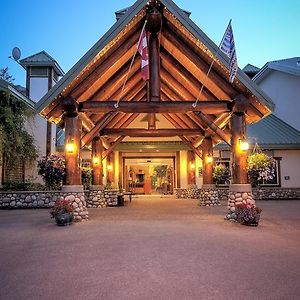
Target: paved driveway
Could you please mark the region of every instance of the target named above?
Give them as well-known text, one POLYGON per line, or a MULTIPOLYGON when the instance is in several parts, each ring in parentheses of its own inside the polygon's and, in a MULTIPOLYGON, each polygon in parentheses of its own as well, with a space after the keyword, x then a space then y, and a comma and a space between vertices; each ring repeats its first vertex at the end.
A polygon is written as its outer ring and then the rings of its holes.
POLYGON ((0 210, 0 300, 25 299, 180 299, 300 299, 300 201, 265 201, 259 203, 263 209, 261 225, 257 228, 248 227, 222 220, 227 206, 206 208, 197 206, 197 202, 193 200, 177 200, 169 197, 148 199, 144 197, 133 198, 132 204, 125 207, 101 209, 89 209, 91 221, 66 227, 54 226, 53 221, 49 219, 48 210, 0 210))

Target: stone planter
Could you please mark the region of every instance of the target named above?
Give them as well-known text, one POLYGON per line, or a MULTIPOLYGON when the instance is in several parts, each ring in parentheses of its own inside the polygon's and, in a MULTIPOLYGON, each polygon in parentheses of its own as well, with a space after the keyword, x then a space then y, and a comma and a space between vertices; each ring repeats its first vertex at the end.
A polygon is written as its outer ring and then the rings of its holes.
POLYGON ((64 226, 72 224, 74 218, 73 213, 62 213, 64 214, 60 214, 55 217, 56 224, 59 226, 64 226))

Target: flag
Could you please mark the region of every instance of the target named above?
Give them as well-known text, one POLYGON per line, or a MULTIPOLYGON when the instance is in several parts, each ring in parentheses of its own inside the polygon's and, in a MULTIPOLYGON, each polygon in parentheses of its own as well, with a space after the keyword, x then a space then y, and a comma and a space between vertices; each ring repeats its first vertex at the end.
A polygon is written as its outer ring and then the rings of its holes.
POLYGON ((141 73, 143 80, 149 80, 149 61, 148 46, 147 37, 145 29, 145 26, 144 26, 140 36, 138 44, 137 49, 141 56, 141 73))
POLYGON ((230 72, 229 81, 232 83, 237 73, 238 67, 236 54, 234 41, 233 32, 231 24, 231 19, 222 40, 219 47, 221 51, 227 55, 230 59, 230 72))

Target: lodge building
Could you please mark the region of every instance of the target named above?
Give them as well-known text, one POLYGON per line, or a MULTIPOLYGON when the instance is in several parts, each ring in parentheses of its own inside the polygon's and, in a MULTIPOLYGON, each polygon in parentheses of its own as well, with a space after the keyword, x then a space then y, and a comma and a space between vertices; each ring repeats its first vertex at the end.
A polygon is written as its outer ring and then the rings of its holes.
POLYGON ((229 82, 230 70, 229 59, 189 17, 190 13, 181 9, 171 0, 150 1, 138 0, 130 8, 116 12, 117 22, 65 75, 55 60, 44 51, 20 61, 27 70, 27 95, 36 100, 35 109, 46 121, 47 143, 45 154, 54 153, 53 137, 56 135, 56 143, 63 145, 58 150, 64 153, 66 158, 66 179, 65 192, 82 192, 80 169, 83 162, 93 168, 93 187, 97 189, 109 183, 142 194, 165 193, 173 193, 176 188, 186 188, 197 185, 203 189, 213 189, 212 175, 214 158, 229 164, 232 174, 230 190, 251 193, 251 187, 248 183, 246 169, 247 149, 242 149, 247 139, 246 126, 267 118, 274 109, 274 102, 239 68, 233 82, 229 82), (143 29, 145 30, 148 43, 149 80, 144 80, 141 70, 141 56, 137 49, 143 29), (56 134, 55 125, 59 129, 56 134), (63 77, 57 82, 59 76, 63 77))

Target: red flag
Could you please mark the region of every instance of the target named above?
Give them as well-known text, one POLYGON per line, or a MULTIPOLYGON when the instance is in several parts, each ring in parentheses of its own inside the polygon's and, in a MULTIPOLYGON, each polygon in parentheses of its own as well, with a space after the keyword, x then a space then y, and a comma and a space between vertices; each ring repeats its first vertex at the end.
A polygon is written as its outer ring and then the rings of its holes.
POLYGON ((140 54, 142 59, 141 62, 141 73, 143 80, 149 80, 149 63, 148 46, 147 37, 145 29, 145 27, 144 27, 141 33, 140 40, 139 38, 139 43, 137 49, 140 54))

